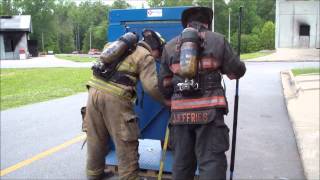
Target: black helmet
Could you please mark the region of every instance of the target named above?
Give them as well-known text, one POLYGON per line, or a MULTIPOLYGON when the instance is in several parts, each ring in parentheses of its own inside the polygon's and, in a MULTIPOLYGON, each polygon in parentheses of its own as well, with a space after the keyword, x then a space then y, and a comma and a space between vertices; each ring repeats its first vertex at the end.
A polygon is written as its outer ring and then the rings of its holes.
POLYGON ((192 8, 185 9, 182 14, 181 19, 181 23, 182 21, 183 28, 186 28, 189 22, 194 20, 197 21, 208 24, 208 27, 211 31, 211 27, 213 16, 213 12, 211 8, 205 7, 190 7, 192 8))
POLYGON ((142 40, 146 42, 151 48, 151 49, 156 50, 154 49, 159 49, 161 53, 163 47, 165 43, 165 41, 160 34, 160 33, 154 31, 149 29, 144 29, 142 33, 143 38, 142 40))

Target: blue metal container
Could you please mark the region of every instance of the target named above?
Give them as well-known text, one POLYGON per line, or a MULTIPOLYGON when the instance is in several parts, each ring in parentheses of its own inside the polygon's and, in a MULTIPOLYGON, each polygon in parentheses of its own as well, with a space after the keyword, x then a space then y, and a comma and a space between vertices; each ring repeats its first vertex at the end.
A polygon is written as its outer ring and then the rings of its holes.
MULTIPOLYGON (((180 34, 183 29, 180 21, 183 10, 189 7, 172 7, 168 8, 142 9, 129 9, 125 10, 121 9, 110 10, 109 17, 108 40, 109 42, 117 40, 122 35, 126 32, 134 32, 140 35, 141 39, 141 32, 145 29, 151 29, 160 33, 165 40, 167 41, 180 34)), ((144 92, 140 83, 137 84, 137 95, 138 99, 135 107, 135 111, 139 118, 139 125, 141 132, 140 139, 153 139, 145 142, 140 141, 139 151, 140 157, 139 163, 141 168, 148 169, 158 170, 161 156, 161 146, 160 141, 152 141, 155 140, 164 140, 166 128, 169 118, 169 110, 164 107, 154 100, 146 93, 144 92), (150 155, 154 158, 153 161, 146 162, 145 160, 150 159, 150 155), (143 156, 149 156, 146 158, 143 156)), ((117 164, 115 153, 111 152, 106 158, 107 164, 113 165, 117 164)), ((171 171, 171 151, 167 155, 167 160, 165 167, 165 171, 171 171)), ((159 68, 159 64, 157 61, 157 68, 159 68)))
MULTIPOLYGON (((120 36, 129 31, 134 32, 141 35, 142 30, 146 28, 154 30, 160 33, 166 41, 168 41, 179 34, 180 34, 183 29, 180 21, 183 10, 188 7, 171 7, 169 8, 143 9, 119 9, 111 10, 109 14, 109 19, 108 40, 109 42, 117 40, 120 36)), ((134 111, 138 114, 139 120, 139 124, 141 132, 141 139, 155 139, 162 140, 164 139, 165 131, 169 114, 168 110, 152 99, 148 94, 144 93, 140 83, 139 82, 137 89, 138 97, 138 101, 134 111)))

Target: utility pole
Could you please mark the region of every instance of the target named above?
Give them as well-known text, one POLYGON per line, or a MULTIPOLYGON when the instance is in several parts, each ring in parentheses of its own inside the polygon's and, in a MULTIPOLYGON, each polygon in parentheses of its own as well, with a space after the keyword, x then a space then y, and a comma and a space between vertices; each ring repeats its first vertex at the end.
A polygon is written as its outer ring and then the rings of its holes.
POLYGON ((43 31, 42 34, 42 52, 44 52, 44 44, 43 31))
POLYGON ((74 40, 75 44, 75 49, 76 51, 78 46, 77 43, 77 35, 75 31, 75 42, 74 40))
POLYGON ((92 44, 92 28, 90 28, 90 49, 88 50, 91 50, 92 44))
POLYGON ((78 23, 77 30, 77 39, 78 43, 77 44, 77 50, 80 51, 80 40, 79 29, 79 25, 78 23))
POLYGON ((212 0, 212 9, 213 13, 212 24, 212 32, 214 32, 214 18, 215 20, 214 15, 215 17, 214 13, 215 15, 214 10, 214 0, 212 0))
POLYGON ((231 29, 231 8, 229 8, 229 17, 228 30, 228 41, 230 44, 230 35, 231 31, 230 33, 231 29))

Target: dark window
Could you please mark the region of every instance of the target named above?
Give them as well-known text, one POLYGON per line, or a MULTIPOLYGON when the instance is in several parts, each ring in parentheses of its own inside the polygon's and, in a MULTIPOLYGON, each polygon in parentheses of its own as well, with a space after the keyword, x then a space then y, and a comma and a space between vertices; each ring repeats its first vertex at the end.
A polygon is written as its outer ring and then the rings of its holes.
POLYGON ((300 29, 299 33, 300 31, 299 35, 302 36, 310 36, 310 26, 308 25, 300 25, 300 29))

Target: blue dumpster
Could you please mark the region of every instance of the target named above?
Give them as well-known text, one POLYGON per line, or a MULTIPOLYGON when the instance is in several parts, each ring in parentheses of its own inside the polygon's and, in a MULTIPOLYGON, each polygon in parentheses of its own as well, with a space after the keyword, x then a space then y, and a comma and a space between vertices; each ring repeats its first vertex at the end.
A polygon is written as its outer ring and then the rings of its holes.
MULTIPOLYGON (((168 41, 179 34, 183 29, 180 21, 183 10, 189 7, 171 7, 169 8, 143 9, 117 9, 109 11, 109 17, 108 40, 109 42, 117 40, 122 35, 126 32, 135 32, 141 36, 141 33, 144 28, 152 29, 160 33, 166 41, 168 41)), ((144 92, 140 83, 137 84, 137 102, 135 107, 135 111, 139 118, 140 135, 139 146, 139 155, 140 153, 139 164, 141 169, 159 170, 161 154, 162 149, 160 140, 164 140, 166 128, 169 118, 169 110, 164 107, 152 99, 148 94, 144 92)), ((117 161, 114 149, 106 156, 106 165, 117 165, 117 161)), ((172 163, 172 156, 170 151, 166 153, 166 159, 164 171, 171 172, 172 163)), ((157 61, 157 68, 159 68, 159 64, 157 61)))

